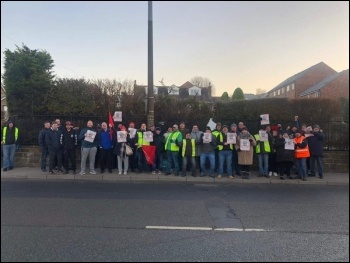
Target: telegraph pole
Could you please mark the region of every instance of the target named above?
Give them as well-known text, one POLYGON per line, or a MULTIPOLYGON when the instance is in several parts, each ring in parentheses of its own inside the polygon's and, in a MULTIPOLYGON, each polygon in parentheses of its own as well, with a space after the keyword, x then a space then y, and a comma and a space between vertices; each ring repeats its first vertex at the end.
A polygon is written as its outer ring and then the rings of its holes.
POLYGON ((153 86, 154 88, 153 79, 153 30, 152 5, 152 1, 148 1, 148 88, 147 109, 147 127, 149 127, 154 124, 154 93, 153 86))

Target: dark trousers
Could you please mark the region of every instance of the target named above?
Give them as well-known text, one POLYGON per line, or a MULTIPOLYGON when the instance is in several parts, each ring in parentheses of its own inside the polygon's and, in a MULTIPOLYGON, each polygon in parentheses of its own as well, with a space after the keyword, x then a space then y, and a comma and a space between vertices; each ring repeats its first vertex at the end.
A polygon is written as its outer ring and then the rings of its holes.
POLYGON ((276 159, 276 152, 271 152, 273 153, 269 153, 269 157, 268 162, 269 171, 278 173, 278 169, 276 159))
POLYGON ((100 166, 101 171, 105 170, 106 166, 108 170, 108 171, 112 171, 112 149, 107 149, 100 148, 99 154, 99 158, 100 166))
POLYGON ((240 175, 240 165, 238 163, 238 154, 236 150, 234 150, 236 149, 232 150, 232 169, 233 173, 237 174, 235 175, 240 175))
POLYGON ((48 149, 45 147, 41 147, 41 168, 42 170, 46 170, 46 159, 49 154, 48 149))
POLYGON ((291 174, 291 169, 293 165, 293 162, 279 162, 278 165, 279 174, 282 178, 285 172, 288 178, 291 174))
POLYGON ((75 154, 76 156, 76 150, 74 149, 66 149, 63 151, 64 161, 64 165, 63 165, 66 171, 69 171, 69 162, 70 160, 71 168, 74 171, 76 171, 76 159, 75 154))
POLYGON ((214 171, 217 172, 219 168, 220 159, 219 158, 219 151, 217 148, 215 151, 215 164, 214 171))
POLYGON ((162 169, 161 165, 162 165, 163 156, 163 152, 156 152, 155 159, 155 169, 158 169, 156 170, 161 171, 162 169))
POLYGON ((53 171, 53 170, 55 166, 55 158, 57 158, 57 164, 58 170, 61 170, 62 166, 62 160, 63 158, 62 149, 49 149, 49 171, 53 171))

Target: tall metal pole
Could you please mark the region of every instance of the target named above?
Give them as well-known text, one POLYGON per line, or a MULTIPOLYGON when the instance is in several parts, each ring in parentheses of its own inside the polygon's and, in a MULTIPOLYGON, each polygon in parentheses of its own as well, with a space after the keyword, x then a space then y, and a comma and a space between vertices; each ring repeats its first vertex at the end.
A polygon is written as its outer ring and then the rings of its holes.
POLYGON ((149 127, 154 124, 154 96, 153 85, 154 87, 153 80, 153 30, 152 5, 152 1, 148 1, 148 95, 147 106, 148 104, 147 113, 147 126, 149 127))

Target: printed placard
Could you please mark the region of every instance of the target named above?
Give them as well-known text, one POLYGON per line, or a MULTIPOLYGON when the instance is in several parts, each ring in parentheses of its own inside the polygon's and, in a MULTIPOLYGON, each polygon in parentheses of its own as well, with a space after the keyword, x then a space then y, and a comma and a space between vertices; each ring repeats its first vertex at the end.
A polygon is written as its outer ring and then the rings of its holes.
POLYGON ((115 111, 113 118, 114 122, 122 122, 122 112, 120 111, 115 111))
POLYGON ((147 132, 143 132, 144 140, 147 142, 153 142, 153 133, 150 131, 145 131, 147 132))
POLYGON ((134 128, 128 128, 129 134, 130 132, 130 137, 131 139, 135 138, 136 134, 136 131, 138 131, 134 128))
POLYGON ((84 139, 86 141, 93 143, 94 140, 96 136, 96 132, 89 130, 87 130, 86 135, 84 139))
POLYGON ((203 143, 210 143, 212 140, 212 134, 210 133, 204 133, 203 138, 203 143))
POLYGON ((117 142, 119 143, 123 142, 127 142, 127 133, 124 131, 117 131, 117 142))
POLYGON ((250 143, 249 139, 241 139, 240 142, 240 150, 243 151, 250 151, 250 143))
POLYGON ((265 125, 270 124, 269 118, 269 114, 262 114, 261 116, 260 114, 261 120, 261 125, 265 125))
POLYGON ((293 139, 285 139, 285 150, 294 150, 295 148, 293 141, 293 139))
POLYGON ((265 142, 263 141, 268 141, 268 135, 266 131, 264 130, 259 130, 259 133, 260 141, 265 142))
POLYGON ((236 144, 236 140, 237 134, 235 133, 227 133, 227 143, 230 144, 236 144))

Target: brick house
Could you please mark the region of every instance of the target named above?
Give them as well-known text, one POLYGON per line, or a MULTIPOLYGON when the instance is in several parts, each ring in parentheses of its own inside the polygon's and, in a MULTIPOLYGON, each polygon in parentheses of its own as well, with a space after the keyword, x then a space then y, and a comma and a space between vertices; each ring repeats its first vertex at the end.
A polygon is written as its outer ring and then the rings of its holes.
MULTIPOLYGON (((288 78, 284 81, 271 90, 267 92, 267 96, 265 97, 272 98, 289 98, 291 99, 300 98, 301 94, 325 79, 337 73, 336 71, 327 65, 323 62, 321 62, 292 76, 288 78)), ((340 88, 342 89, 344 88, 348 89, 348 86, 340 88)))
POLYGON ((349 98, 349 69, 348 69, 336 74, 331 75, 309 88, 305 91, 300 94, 300 97, 307 98, 317 97, 336 98, 342 97, 349 98))

